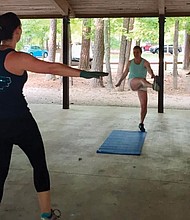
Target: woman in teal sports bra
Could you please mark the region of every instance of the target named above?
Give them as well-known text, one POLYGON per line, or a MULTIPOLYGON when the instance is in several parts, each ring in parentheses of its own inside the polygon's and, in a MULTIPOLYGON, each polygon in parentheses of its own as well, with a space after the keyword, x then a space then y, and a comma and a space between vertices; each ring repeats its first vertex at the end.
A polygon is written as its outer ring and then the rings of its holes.
POLYGON ((148 99, 147 94, 147 88, 151 88, 154 90, 159 91, 159 87, 158 80, 157 76, 155 76, 149 62, 143 58, 141 57, 142 51, 141 47, 137 46, 136 45, 133 49, 134 59, 130 60, 127 65, 121 77, 118 82, 115 86, 118 87, 121 83, 127 76, 129 72, 128 81, 128 83, 131 90, 139 92, 138 93, 138 95, 140 103, 141 110, 139 128, 142 132, 145 132, 144 123, 145 118, 147 113, 147 103, 148 99), (150 77, 155 79, 153 83, 151 83, 146 80, 147 72, 152 76, 150 77))

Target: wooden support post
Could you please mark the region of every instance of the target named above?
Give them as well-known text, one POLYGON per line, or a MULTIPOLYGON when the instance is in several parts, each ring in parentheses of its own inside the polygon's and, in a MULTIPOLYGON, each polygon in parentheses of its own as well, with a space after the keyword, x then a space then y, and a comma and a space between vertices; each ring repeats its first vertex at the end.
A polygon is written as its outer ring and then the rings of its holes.
POLYGON ((161 14, 159 16, 159 69, 160 87, 160 91, 158 93, 158 113, 163 113, 164 111, 164 31, 165 15, 161 14))
MULTIPOLYGON (((68 31, 69 29, 68 27, 69 23, 69 19, 68 17, 64 17, 63 20, 63 63, 68 65, 69 53, 69 35, 68 31)), ((63 77, 63 109, 69 109, 69 77, 63 77)))

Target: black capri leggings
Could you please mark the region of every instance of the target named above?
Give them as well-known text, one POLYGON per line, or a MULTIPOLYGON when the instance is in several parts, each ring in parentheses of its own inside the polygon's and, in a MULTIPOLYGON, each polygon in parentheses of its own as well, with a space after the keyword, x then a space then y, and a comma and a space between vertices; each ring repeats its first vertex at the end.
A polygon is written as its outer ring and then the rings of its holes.
POLYGON ((37 125, 32 115, 30 115, 22 119, 6 120, 0 120, 0 204, 2 199, 3 195, 4 184, 7 177, 11 159, 12 150, 14 144, 19 146, 24 152, 27 156, 33 168, 34 184, 37 192, 42 192, 50 190, 50 180, 46 162, 44 147, 41 135, 37 125))

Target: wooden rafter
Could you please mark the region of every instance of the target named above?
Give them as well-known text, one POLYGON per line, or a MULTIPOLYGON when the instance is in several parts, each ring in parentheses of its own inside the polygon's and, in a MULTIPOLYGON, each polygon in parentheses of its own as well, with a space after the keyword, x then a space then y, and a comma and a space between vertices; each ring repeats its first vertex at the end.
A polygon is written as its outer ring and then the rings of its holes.
POLYGON ((63 16, 67 16, 71 15, 74 16, 74 13, 71 6, 70 5, 67 0, 50 0, 55 6, 63 16))
POLYGON ((165 7, 165 0, 158 0, 158 7, 159 13, 160 15, 164 15, 165 13, 166 8, 165 7))
POLYGON ((189 16, 190 8, 190 0, 133 0, 135 1, 127 0, 64 0, 5 0, 1 0, 0 14, 9 11, 13 11, 18 15, 23 18, 61 18, 64 16, 68 16, 71 18, 85 18, 124 17, 157 17, 160 15, 165 15, 165 17, 172 16, 174 17, 189 16))

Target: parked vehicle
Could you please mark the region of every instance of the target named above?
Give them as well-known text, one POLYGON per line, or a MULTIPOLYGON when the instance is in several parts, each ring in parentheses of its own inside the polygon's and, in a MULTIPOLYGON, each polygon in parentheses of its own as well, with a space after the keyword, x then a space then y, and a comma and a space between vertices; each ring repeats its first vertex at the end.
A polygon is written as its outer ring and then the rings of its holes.
MULTIPOLYGON (((81 45, 82 47, 81 43, 75 43, 73 44, 72 45, 72 49, 71 53, 72 57, 72 64, 70 65, 74 66, 78 66, 80 61, 81 45)), ((93 59, 92 56, 92 51, 90 47, 90 58, 89 63, 90 61, 90 65, 91 67, 91 63, 93 59)))
POLYGON ((30 54, 35 57, 42 58, 46 58, 48 55, 48 51, 40 48, 39 46, 32 46, 28 45, 23 47, 25 48, 22 50, 22 51, 30 54))
MULTIPOLYGON (((173 54, 173 45, 164 45, 164 53, 168 53, 173 54)), ((157 53, 158 55, 159 51, 159 45, 154 46, 150 47, 149 51, 153 53, 153 54, 157 53)), ((178 47, 178 52, 182 52, 182 48, 180 47, 178 47)))
POLYGON ((141 49, 142 47, 142 51, 149 51, 150 47, 152 46, 150 42, 149 44, 148 42, 144 44, 142 44, 141 49))

